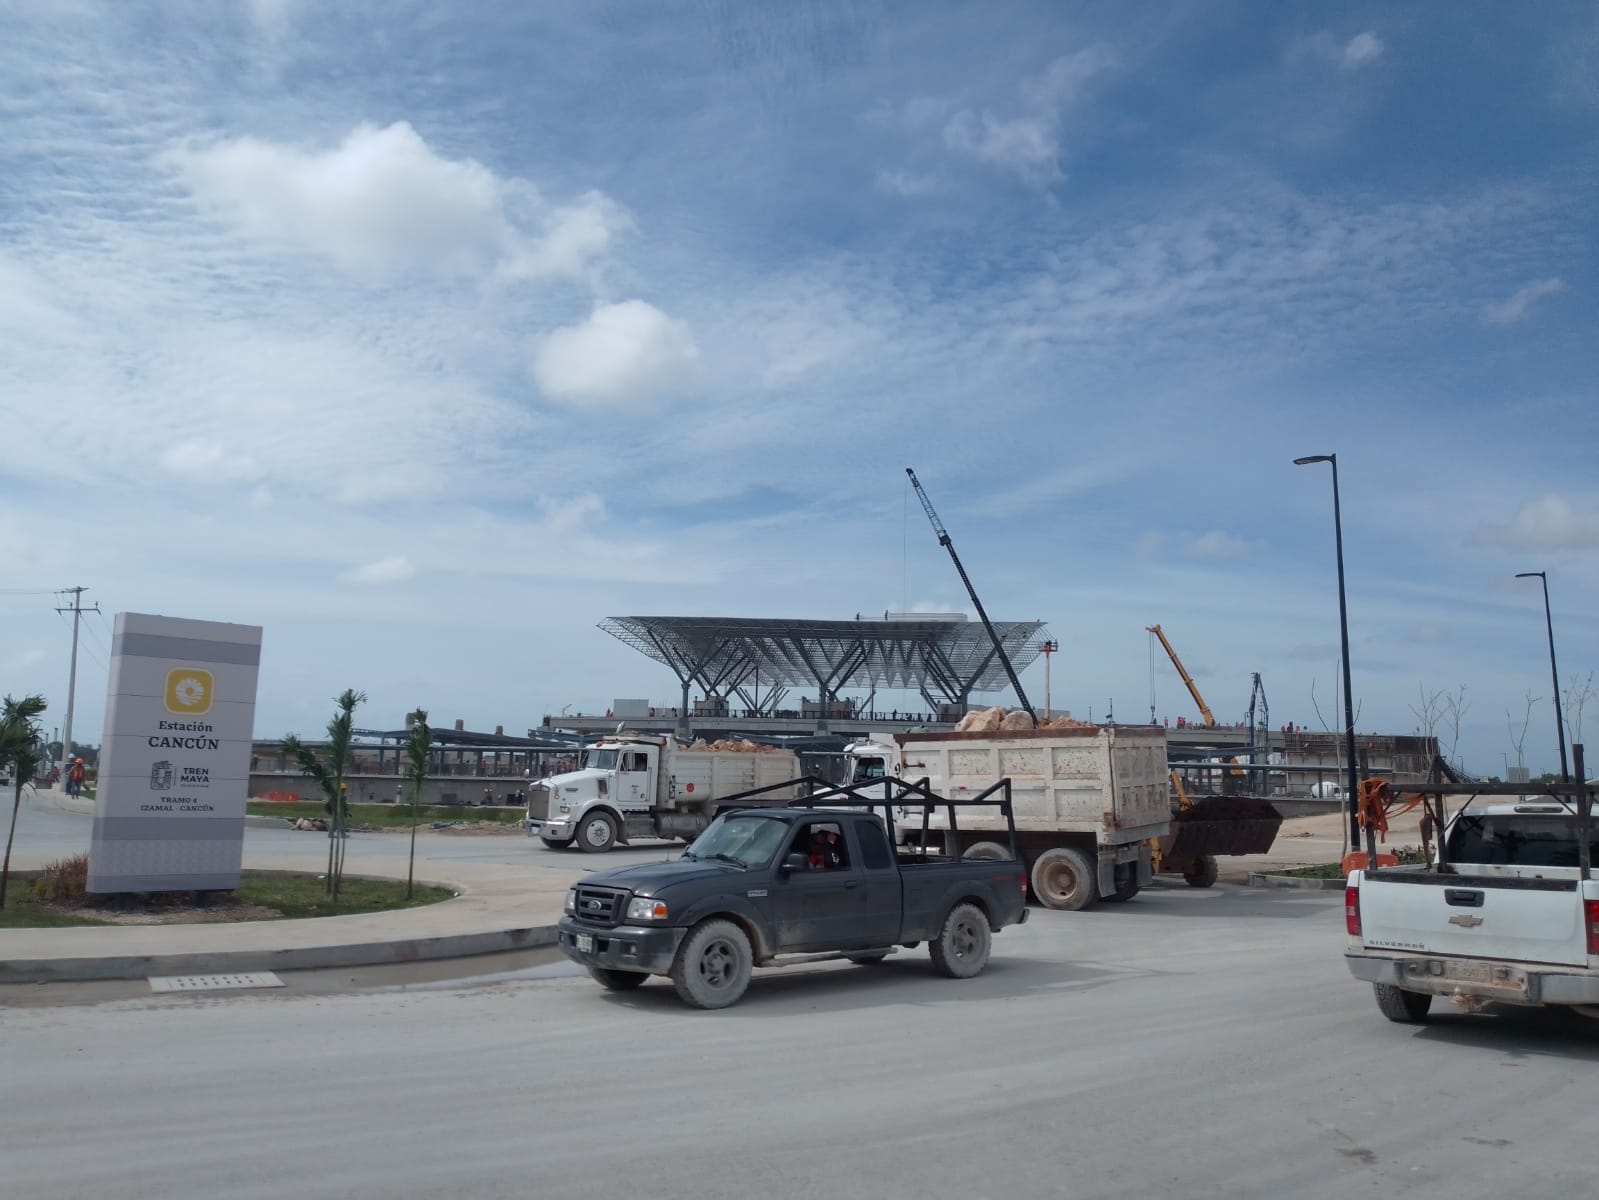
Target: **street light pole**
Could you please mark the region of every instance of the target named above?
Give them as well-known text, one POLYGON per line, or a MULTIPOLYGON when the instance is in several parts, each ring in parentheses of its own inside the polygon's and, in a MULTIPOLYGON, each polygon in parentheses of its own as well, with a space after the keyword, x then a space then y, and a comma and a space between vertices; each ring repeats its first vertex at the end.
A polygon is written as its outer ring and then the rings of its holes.
MULTIPOLYGON (((1358 849, 1360 828, 1357 771, 1344 560, 1341 527, 1341 508, 1336 454, 1300 457, 1294 460, 1296 466, 1327 462, 1331 465, 1333 490, 1344 704, 1347 781, 1347 804, 1349 820, 1349 845, 1352 852, 1358 849)), ((1375 831, 1368 831, 1368 868, 1375 867, 1375 831)))
POLYGON ((1545 571, 1517 573, 1516 578, 1538 577, 1542 581, 1550 658, 1562 782, 1570 782, 1564 726, 1552 628, 1552 619, 1545 571))

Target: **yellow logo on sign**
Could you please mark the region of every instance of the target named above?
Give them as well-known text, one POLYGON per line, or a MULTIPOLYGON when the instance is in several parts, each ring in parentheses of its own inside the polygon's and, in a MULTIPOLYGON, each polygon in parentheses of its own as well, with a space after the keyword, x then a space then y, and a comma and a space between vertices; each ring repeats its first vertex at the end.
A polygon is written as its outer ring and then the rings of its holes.
POLYGON ((193 667, 177 667, 169 671, 166 682, 165 695, 165 706, 169 712, 182 715, 201 715, 211 711, 213 695, 213 677, 210 671, 193 667))

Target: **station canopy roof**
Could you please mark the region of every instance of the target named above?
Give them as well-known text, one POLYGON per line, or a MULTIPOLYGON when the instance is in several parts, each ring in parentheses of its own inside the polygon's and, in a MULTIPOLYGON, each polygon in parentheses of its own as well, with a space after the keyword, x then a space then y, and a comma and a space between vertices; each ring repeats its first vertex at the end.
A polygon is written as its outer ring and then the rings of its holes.
MULTIPOLYGON (((1006 673, 981 622, 967 620, 960 614, 891 614, 885 619, 823 620, 699 617, 609 617, 598 627, 671 669, 683 684, 697 684, 713 695, 775 687, 808 688, 830 697, 845 689, 904 689, 958 703, 974 692, 995 692, 1008 686, 1006 673)), ((1036 659, 1048 637, 1043 621, 996 621, 993 626, 1018 673, 1036 659)))

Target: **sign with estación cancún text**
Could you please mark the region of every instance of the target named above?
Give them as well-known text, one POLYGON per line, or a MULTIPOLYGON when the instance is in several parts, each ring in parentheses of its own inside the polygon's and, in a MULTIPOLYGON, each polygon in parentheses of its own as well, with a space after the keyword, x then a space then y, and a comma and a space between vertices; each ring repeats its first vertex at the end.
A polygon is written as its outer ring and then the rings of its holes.
POLYGON ((116 615, 89 862, 88 891, 99 893, 234 889, 239 883, 262 627, 128 613, 116 615))

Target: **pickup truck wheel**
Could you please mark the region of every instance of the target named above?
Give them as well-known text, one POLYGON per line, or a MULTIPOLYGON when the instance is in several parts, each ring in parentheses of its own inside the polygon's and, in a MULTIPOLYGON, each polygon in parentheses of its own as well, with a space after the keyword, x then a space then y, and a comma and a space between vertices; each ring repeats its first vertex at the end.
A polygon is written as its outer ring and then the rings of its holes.
POLYGON ((849 961, 856 965, 877 965, 883 963, 888 956, 887 950, 863 954, 851 954, 846 956, 849 961))
POLYGON ((1085 854, 1072 848, 1057 847, 1040 854, 1034 863, 1031 874, 1032 891, 1044 906, 1052 909, 1074 911, 1085 909, 1097 898, 1097 876, 1093 865, 1085 854))
POLYGON ((951 978, 970 978, 981 972, 989 958, 991 946, 991 934, 986 915, 975 905, 963 902, 950 911, 937 938, 929 943, 932 962, 939 972, 951 978))
POLYGON ((1373 987, 1377 1004, 1382 1014, 1391 1021, 1409 1024, 1419 1024, 1425 1022, 1432 1002, 1432 994, 1408 991, 1392 985, 1375 983, 1373 987))
POLYGON ((584 852, 595 853, 608 852, 615 845, 617 833, 616 822, 605 812, 597 812, 585 818, 579 827, 573 840, 584 852))
POLYGON ((596 967, 591 967, 587 969, 591 977, 608 990, 615 991, 631 991, 641 986, 649 976, 643 973, 596 967))
POLYGON ((1218 877, 1218 865, 1214 856, 1204 855, 1194 859, 1188 871, 1184 872, 1183 878, 1190 887, 1199 888, 1208 888, 1214 885, 1218 877))
POLYGON ((671 976, 677 995, 685 1004, 702 1009, 720 1009, 735 1003, 747 989, 753 965, 753 957, 748 937, 740 927, 727 920, 713 919, 698 925, 683 941, 673 965, 671 976))
POLYGON ((964 851, 961 857, 966 860, 997 861, 1009 860, 1013 857, 1008 847, 996 842, 977 842, 964 851))

